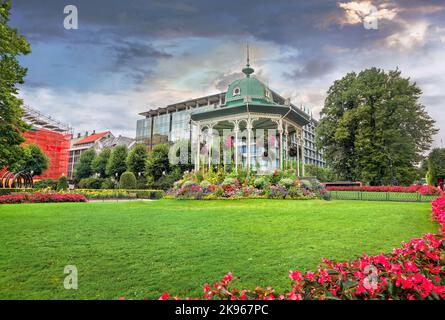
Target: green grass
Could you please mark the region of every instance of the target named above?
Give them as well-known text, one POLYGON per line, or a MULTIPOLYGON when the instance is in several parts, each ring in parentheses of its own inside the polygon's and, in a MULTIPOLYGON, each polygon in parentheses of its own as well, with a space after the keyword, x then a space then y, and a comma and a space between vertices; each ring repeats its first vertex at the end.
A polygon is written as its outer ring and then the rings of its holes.
POLYGON ((431 219, 430 204, 422 203, 375 202, 363 201, 298 201, 258 200, 196 201, 163 200, 153 202, 85 203, 0 205, 0 299, 20 298, 31 299, 115 299, 120 296, 131 298, 157 298, 165 290, 182 295, 197 295, 202 293, 201 284, 219 279, 229 270, 241 277, 238 287, 273 286, 280 290, 289 288, 288 269, 314 269, 324 257, 341 260, 358 257, 363 253, 376 254, 389 251, 403 241, 427 232, 435 232, 438 228, 431 219), (76 265, 79 271, 79 290, 63 289, 64 265, 76 265))

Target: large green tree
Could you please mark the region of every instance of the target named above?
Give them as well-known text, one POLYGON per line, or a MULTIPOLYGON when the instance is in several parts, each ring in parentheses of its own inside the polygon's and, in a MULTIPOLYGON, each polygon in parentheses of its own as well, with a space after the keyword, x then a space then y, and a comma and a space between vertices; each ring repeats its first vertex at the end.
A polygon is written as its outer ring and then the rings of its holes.
POLYGON ((10 166, 10 170, 16 172, 23 172, 32 173, 32 175, 36 176, 40 175, 48 168, 49 164, 49 160, 48 156, 44 153, 38 145, 34 144, 31 144, 23 146, 23 154, 19 161, 14 164, 10 166))
POLYGON ((424 107, 419 101, 422 92, 420 88, 408 78, 402 78, 399 70, 386 72, 376 68, 371 68, 357 74, 353 72, 338 80, 330 87, 321 115, 321 119, 316 132, 318 148, 325 148, 325 157, 329 166, 343 179, 362 181, 372 185, 396 183, 409 184, 414 180, 417 172, 416 165, 421 161, 423 153, 429 149, 434 135, 437 131, 434 127, 435 121, 429 116, 424 107))
POLYGON ((10 0, 0 0, 0 147, 0 168, 14 164, 22 157, 23 151, 19 144, 24 142, 21 133, 29 128, 22 119, 23 112, 22 107, 23 101, 16 96, 18 92, 17 84, 22 84, 27 71, 26 68, 21 67, 17 59, 18 56, 30 53, 30 47, 25 38, 18 34, 17 30, 13 29, 8 25, 10 14, 10 0))
POLYGON ((135 176, 139 176, 139 173, 144 173, 148 154, 147 150, 145 146, 141 144, 136 144, 133 148, 129 153, 126 161, 127 167, 129 171, 134 173, 135 176))
POLYGON ((81 153, 79 160, 79 161, 76 165, 74 173, 74 180, 78 183, 81 179, 88 178, 94 173, 92 169, 92 163, 96 155, 94 149, 90 149, 81 153))
POLYGON ((94 159, 91 164, 93 172, 98 174, 103 178, 107 177, 106 170, 107 163, 111 155, 111 149, 109 148, 104 148, 94 159))
POLYGON ((106 167, 106 174, 113 177, 117 180, 119 180, 122 173, 126 171, 127 169, 126 162, 127 154, 127 150, 126 146, 116 146, 112 151, 106 167))

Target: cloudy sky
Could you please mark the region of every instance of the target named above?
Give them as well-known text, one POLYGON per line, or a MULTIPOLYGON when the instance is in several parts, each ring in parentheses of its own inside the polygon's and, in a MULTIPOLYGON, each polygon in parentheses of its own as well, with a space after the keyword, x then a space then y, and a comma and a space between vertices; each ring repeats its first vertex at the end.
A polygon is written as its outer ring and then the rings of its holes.
POLYGON ((403 75, 418 83, 423 91, 422 102, 442 130, 434 141, 438 147, 442 138, 445 146, 445 4, 443 0, 346 1, 314 0, 309 1, 291 0, 239 0, 211 1, 207 0, 131 1, 44 0, 40 1, 12 0, 11 24, 26 36, 32 47, 32 53, 20 59, 29 70, 20 94, 27 104, 73 126, 75 132, 110 129, 114 133, 134 137, 139 112, 196 97, 224 91, 229 82, 241 76, 240 70, 245 62, 245 46, 248 41, 251 48, 251 62, 257 77, 297 105, 304 104, 311 106, 316 118, 322 107, 326 91, 333 82, 348 72, 375 66, 387 70, 399 68, 403 75), (78 10, 78 30, 64 30, 64 6, 74 4, 78 10), (377 21, 377 29, 365 28, 364 21, 377 21))

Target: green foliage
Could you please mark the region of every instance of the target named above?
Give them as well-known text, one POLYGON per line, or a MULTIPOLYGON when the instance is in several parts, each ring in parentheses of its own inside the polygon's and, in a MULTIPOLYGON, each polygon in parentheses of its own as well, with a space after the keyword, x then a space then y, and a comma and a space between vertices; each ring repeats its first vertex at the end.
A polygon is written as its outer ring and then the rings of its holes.
POLYGON ((95 153, 94 149, 90 149, 81 153, 79 160, 79 161, 76 166, 74 172, 74 179, 77 183, 78 182, 82 179, 89 178, 93 173, 92 167, 92 163, 95 157, 95 153))
POLYGON ((102 178, 88 177, 90 178, 84 178, 79 181, 78 186, 79 188, 84 189, 101 189, 104 179, 102 178))
POLYGON ((429 149, 433 136, 437 131, 434 127, 435 121, 429 116, 424 107, 419 101, 422 91, 408 78, 402 78, 399 70, 386 72, 372 67, 357 74, 353 72, 338 80, 330 87, 316 132, 318 148, 324 148, 327 163, 341 179, 360 181, 374 185, 391 183, 393 176, 400 184, 409 184, 415 179, 416 173, 415 166, 422 158, 422 153, 429 149))
POLYGON ((445 148, 439 149, 441 148, 434 148, 430 153, 428 157, 428 174, 429 174, 427 183, 431 185, 435 185, 437 182, 438 178, 445 178, 445 148))
POLYGON ((28 193, 32 193, 37 188, 0 188, 0 196, 13 194, 14 193, 21 193, 25 192, 28 193))
POLYGON ((175 168, 174 170, 168 173, 157 180, 154 184, 154 188, 163 190, 167 190, 170 189, 177 180, 181 179, 182 173, 180 169, 181 168, 175 168))
POLYGON ((137 182, 134 173, 129 171, 122 173, 122 174, 119 181, 119 188, 122 189, 136 189, 137 182))
POLYGON ((135 176, 139 176, 139 173, 144 173, 145 171, 146 162, 148 157, 148 154, 145 146, 141 144, 136 144, 132 150, 129 153, 126 160, 127 167, 128 171, 129 171, 133 172, 135 176))
POLYGON ((49 188, 53 190, 55 190, 57 189, 58 181, 53 179, 43 179, 45 180, 41 180, 34 183, 34 188, 39 189, 44 189, 49 188))
POLYGON ((40 175, 49 167, 49 159, 39 146, 35 144, 31 144, 23 146, 23 156, 18 162, 11 166, 10 170, 17 172, 23 172, 32 173, 34 177, 40 175))
POLYGON ((332 169, 328 168, 324 168, 311 164, 306 164, 305 167, 305 175, 308 176, 312 176, 316 177, 319 181, 324 182, 332 182, 337 180, 335 173, 332 169))
POLYGON ((111 178, 105 178, 102 183, 101 185, 101 189, 115 189, 116 187, 116 181, 111 178))
POLYGON ((20 146, 24 141, 21 133, 31 128, 22 120, 23 112, 22 106, 24 102, 16 96, 18 93, 17 84, 23 84, 27 69, 21 66, 16 57, 30 53, 30 47, 25 38, 19 34, 16 29, 11 28, 8 24, 10 16, 10 0, 0 1, 0 103, 0 168, 10 166, 15 164, 20 160, 23 155, 23 151, 20 146))
POLYGON ((110 176, 119 180, 121 175, 127 170, 126 162, 127 154, 127 148, 124 146, 116 146, 112 151, 106 167, 106 173, 109 177, 110 176))
POLYGON ((294 185, 294 180, 289 178, 285 178, 281 179, 278 183, 278 185, 287 189, 294 185))
POLYGON ((69 189, 69 186, 67 178, 65 176, 61 176, 58 180, 56 189, 59 191, 61 190, 65 190, 69 189))
POLYGON ((169 148, 167 144, 160 144, 153 147, 153 150, 149 153, 146 165, 146 169, 145 171, 147 176, 151 176, 154 182, 155 182, 159 179, 165 174, 171 171, 171 169, 168 156, 169 152, 169 148))
POLYGON ((99 176, 103 178, 107 177, 106 168, 109 158, 110 160, 111 154, 111 149, 109 148, 104 148, 93 160, 91 164, 92 172, 95 173, 99 174, 99 176))
POLYGON ((257 177, 254 181, 254 187, 260 189, 264 189, 268 184, 268 182, 266 178, 264 177, 257 177))

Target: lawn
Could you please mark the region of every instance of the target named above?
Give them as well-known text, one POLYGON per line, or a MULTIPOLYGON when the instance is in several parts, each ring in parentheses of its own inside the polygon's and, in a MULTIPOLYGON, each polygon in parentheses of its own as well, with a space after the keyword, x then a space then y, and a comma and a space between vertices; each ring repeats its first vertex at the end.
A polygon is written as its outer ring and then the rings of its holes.
POLYGON ((289 269, 314 269, 323 257, 342 260, 357 257, 363 253, 376 254, 389 251, 403 241, 427 232, 437 232, 437 226, 431 219, 431 206, 427 203, 412 203, 361 201, 325 201, 259 200, 195 201, 162 200, 153 202, 85 203, 0 205, 0 299, 22 298, 29 299, 115 299, 123 295, 129 299, 156 298, 165 290, 184 296, 202 294, 201 284, 218 279, 230 270, 240 277, 239 286, 250 288, 271 285, 278 289, 288 289, 290 281, 287 276, 289 269), (79 290, 67 290, 63 288, 64 265, 76 265, 79 272, 79 290))

